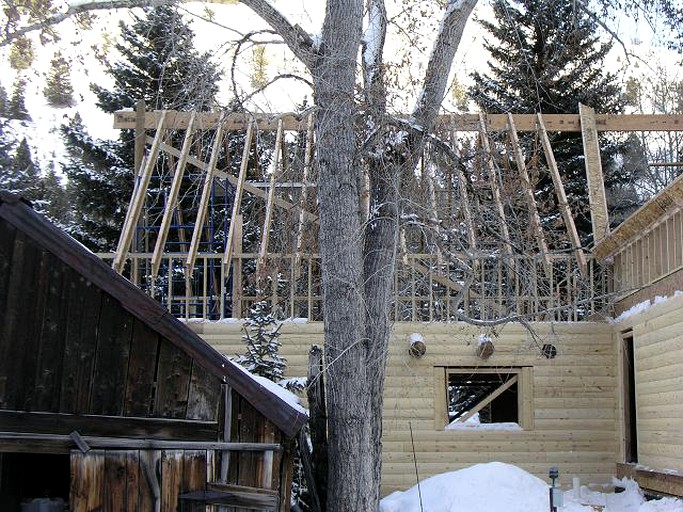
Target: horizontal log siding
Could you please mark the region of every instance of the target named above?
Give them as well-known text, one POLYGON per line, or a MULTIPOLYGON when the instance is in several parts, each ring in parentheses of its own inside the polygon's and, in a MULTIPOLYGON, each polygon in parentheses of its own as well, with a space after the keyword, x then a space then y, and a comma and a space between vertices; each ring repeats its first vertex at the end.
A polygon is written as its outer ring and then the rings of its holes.
MULTIPOLYGON (((558 354, 554 360, 542 357, 534 340, 521 325, 509 324, 498 328, 494 355, 484 362, 475 355, 477 336, 484 331, 461 323, 442 324, 396 323, 391 341, 385 386, 382 495, 416 484, 410 430, 412 424, 418 469, 421 478, 483 462, 498 461, 513 463, 546 480, 549 466, 559 465, 562 483, 569 484, 572 476, 580 476, 583 482, 608 482, 614 474, 617 457, 617 386, 616 349, 610 325, 601 323, 533 324, 542 342, 555 344, 558 354), (447 431, 438 423, 439 411, 445 412, 445 392, 437 388, 436 368, 446 367, 532 367, 533 380, 533 429, 519 432, 447 431), (420 333, 425 338, 427 353, 418 360, 408 354, 408 336, 414 332, 420 333)), ((310 344, 323 344, 322 323, 285 323, 281 329, 282 353, 288 360, 287 376, 298 377, 306 375, 310 344)), ((222 352, 231 355, 243 352, 241 324, 236 323, 190 322, 189 326, 222 352)))
POLYGON ((620 333, 632 328, 635 351, 637 424, 638 436, 638 462, 655 470, 675 470, 683 473, 683 364, 683 297, 673 297, 662 303, 654 305, 639 314, 631 316, 615 325, 615 338, 620 339, 620 333))

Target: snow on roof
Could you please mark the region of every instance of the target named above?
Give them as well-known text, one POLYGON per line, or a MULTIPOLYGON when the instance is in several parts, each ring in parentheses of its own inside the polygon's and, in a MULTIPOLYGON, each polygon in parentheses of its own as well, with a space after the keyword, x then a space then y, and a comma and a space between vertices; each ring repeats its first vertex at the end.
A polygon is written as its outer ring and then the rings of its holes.
POLYGON ((245 368, 231 360, 228 360, 233 366, 237 368, 257 383, 268 390, 270 392, 276 395, 291 407, 303 414, 308 415, 308 410, 301 405, 301 400, 296 395, 274 382, 262 377, 253 374, 246 370, 245 368))
POLYGON ((683 296, 683 291, 675 291, 673 296, 666 297, 664 296, 656 296, 652 301, 646 300, 633 306, 628 310, 625 311, 615 318, 610 320, 610 323, 617 323, 645 311, 655 304, 662 304, 668 302, 671 298, 683 296))
MULTIPOLYGON (((545 512, 549 510, 548 483, 513 465, 499 462, 473 465, 464 469, 434 476, 421 482, 419 490, 417 486, 403 492, 395 492, 381 500, 379 512, 545 512)), ((584 486, 564 493, 564 506, 559 508, 559 512, 595 512, 591 505, 604 506, 604 512, 683 512, 683 500, 668 498, 646 502, 636 483, 631 480, 616 481, 626 491, 620 494, 595 492, 584 486)))

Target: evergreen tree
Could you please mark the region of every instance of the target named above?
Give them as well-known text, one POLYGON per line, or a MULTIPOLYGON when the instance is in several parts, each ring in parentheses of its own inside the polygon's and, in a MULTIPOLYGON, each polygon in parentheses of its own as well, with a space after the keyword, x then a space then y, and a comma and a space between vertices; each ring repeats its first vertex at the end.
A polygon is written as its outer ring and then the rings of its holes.
POLYGON ((112 113, 123 108, 134 108, 139 99, 145 100, 148 110, 170 109, 208 111, 214 108, 220 74, 216 66, 211 62, 209 53, 199 53, 194 47, 194 32, 174 6, 168 5, 145 10, 143 16, 136 16, 132 24, 120 23, 122 42, 116 44, 115 48, 124 59, 109 66, 108 72, 114 79, 114 86, 111 91, 96 85, 92 87, 98 98, 98 106, 105 112, 112 113))
POLYGON ((61 128, 69 156, 67 161, 62 167, 69 180, 67 189, 73 213, 73 223, 66 228, 68 232, 92 250, 111 251, 115 246, 125 217, 127 202, 132 192, 131 168, 118 156, 122 146, 118 142, 96 140, 89 136, 81 121, 77 114, 70 124, 61 128))
MULTIPOLYGON (((492 36, 484 45, 492 56, 487 73, 473 73, 474 84, 469 91, 470 97, 484 111, 490 113, 578 113, 579 102, 587 105, 602 113, 621 113, 623 103, 621 91, 615 75, 604 70, 604 60, 612 45, 599 42, 597 21, 581 10, 572 0, 495 0, 493 6, 495 17, 493 21, 479 20, 480 25, 492 36)), ((581 135, 577 133, 550 134, 553 149, 578 229, 584 243, 588 243, 592 235, 581 135)), ((550 173, 542 172, 535 183, 536 195, 544 226, 551 234, 557 221, 557 201, 550 173)), ((607 188, 625 180, 625 170, 617 164, 615 157, 620 151, 620 144, 601 136, 601 147, 607 188)), ((543 153, 526 137, 527 158, 532 159, 532 152, 543 153)))
POLYGON ((9 108, 9 100, 7 92, 4 86, 0 83, 0 117, 7 117, 9 108))
POLYGON ((31 118, 25 105, 25 96, 26 80, 20 78, 15 81, 11 98, 9 104, 8 117, 12 119, 26 121, 30 121, 31 118))
MULTIPOLYGON (((142 15, 136 17, 132 25, 121 24, 121 42, 115 46, 123 60, 109 65, 108 72, 115 81, 111 91, 97 85, 91 86, 98 98, 98 106, 107 113, 134 106, 138 100, 144 100, 148 109, 206 110, 214 105, 219 73, 207 54, 199 54, 194 47, 192 30, 173 6, 162 6, 144 10, 142 15)), ((64 128, 64 133, 73 158, 65 168, 71 186, 70 196, 74 204, 76 222, 83 221, 71 228, 72 234, 94 248, 109 251, 115 248, 129 202, 133 185, 134 135, 132 130, 122 130, 117 142, 97 141, 88 135, 79 121, 72 125, 64 128), (86 159, 83 163, 78 162, 81 157, 86 159)))
POLYGON ((46 80, 46 85, 43 91, 49 105, 56 108, 65 108, 73 106, 75 102, 73 95, 74 92, 70 77, 69 65, 66 59, 58 51, 55 56, 51 61, 51 67, 46 80))
POLYGON ((246 368, 250 373, 264 377, 274 382, 282 381, 287 360, 279 355, 281 344, 279 340, 279 330, 281 325, 274 318, 266 301, 255 302, 250 311, 249 315, 245 321, 245 333, 242 337, 247 349, 246 353, 238 357, 235 362, 246 368))

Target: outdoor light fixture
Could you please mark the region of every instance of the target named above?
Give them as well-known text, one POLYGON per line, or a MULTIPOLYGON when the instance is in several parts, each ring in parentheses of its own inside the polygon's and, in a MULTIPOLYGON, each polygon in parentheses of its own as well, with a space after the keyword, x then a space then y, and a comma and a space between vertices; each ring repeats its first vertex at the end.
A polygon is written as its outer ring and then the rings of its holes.
POLYGON ((557 512, 558 508, 563 506, 563 497, 560 485, 556 485, 556 481, 559 477, 559 469, 554 466, 549 468, 549 476, 552 482, 551 486, 549 490, 549 496, 550 512, 557 512))

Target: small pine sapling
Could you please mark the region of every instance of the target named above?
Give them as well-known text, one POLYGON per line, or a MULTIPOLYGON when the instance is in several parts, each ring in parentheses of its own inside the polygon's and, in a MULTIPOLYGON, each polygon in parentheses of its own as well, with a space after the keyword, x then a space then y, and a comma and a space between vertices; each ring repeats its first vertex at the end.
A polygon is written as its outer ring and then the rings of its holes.
POLYGON ((286 359, 279 355, 279 350, 281 346, 279 339, 281 324, 275 320, 266 301, 254 303, 245 321, 244 328, 245 334, 241 337, 246 345, 246 353, 237 357, 236 362, 244 367, 251 373, 268 379, 276 383, 280 382, 283 378, 286 367, 286 359))

